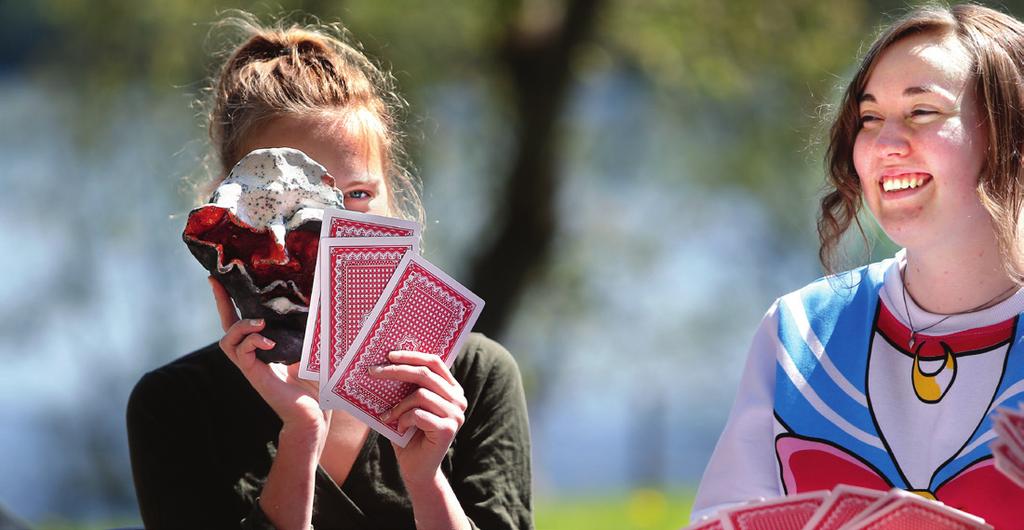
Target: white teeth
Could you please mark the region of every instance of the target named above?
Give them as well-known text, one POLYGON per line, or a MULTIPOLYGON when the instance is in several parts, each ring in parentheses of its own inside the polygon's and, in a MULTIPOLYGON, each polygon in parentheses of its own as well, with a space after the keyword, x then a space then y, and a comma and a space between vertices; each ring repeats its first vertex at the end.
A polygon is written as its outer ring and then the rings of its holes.
POLYGON ((913 177, 911 178, 895 178, 884 180, 881 185, 884 191, 896 191, 908 189, 913 189, 922 186, 925 182, 925 178, 913 177))

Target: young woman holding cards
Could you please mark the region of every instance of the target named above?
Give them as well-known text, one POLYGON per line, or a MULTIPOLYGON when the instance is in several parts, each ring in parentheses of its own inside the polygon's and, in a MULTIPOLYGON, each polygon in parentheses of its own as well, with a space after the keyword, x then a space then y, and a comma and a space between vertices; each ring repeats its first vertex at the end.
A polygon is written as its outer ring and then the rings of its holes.
POLYGON ((1024 305, 1024 233, 1024 24, 1005 14, 975 5, 917 8, 885 29, 870 48, 846 90, 832 126, 826 160, 829 190, 822 200, 819 223, 822 262, 830 272, 841 237, 856 223, 863 203, 886 234, 903 248, 893 258, 827 277, 776 300, 755 334, 734 406, 701 483, 693 511, 694 519, 747 500, 831 489, 840 483, 880 490, 905 489, 982 517, 997 528, 1021 528, 1019 508, 1024 501, 1024 490, 995 468, 990 445, 997 436, 992 424, 999 408, 1017 409, 1024 400, 1024 327, 1018 324, 1024 305))
MULTIPOLYGON (((225 335, 219 341, 144 375, 131 396, 127 417, 134 478, 142 516, 147 528, 317 528, 532 529, 529 434, 523 389, 516 363, 503 347, 480 335, 470 335, 450 369, 434 355, 408 351, 392 351, 389 364, 370 370, 375 378, 411 383, 419 388, 389 413, 401 427, 419 429, 405 447, 394 445, 346 412, 320 410, 316 383, 297 378, 298 365, 264 364, 254 353, 274 346, 260 334, 265 322, 240 319, 223 285, 210 280, 225 335)), ((389 78, 331 28, 279 25, 266 29, 245 16, 224 25, 243 30, 245 39, 228 57, 213 84, 209 129, 222 180, 242 156, 256 149, 284 147, 300 150, 327 169, 349 210, 391 217, 422 218, 413 182, 397 161, 400 151, 395 124, 396 98, 390 92, 389 78)))

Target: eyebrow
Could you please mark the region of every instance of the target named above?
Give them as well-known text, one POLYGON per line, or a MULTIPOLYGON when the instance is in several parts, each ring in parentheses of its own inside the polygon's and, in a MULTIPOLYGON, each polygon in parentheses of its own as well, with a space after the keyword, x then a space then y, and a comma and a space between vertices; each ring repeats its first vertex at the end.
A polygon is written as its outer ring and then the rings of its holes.
MULTIPOLYGON (((905 89, 902 94, 904 97, 925 94, 936 93, 936 91, 931 88, 924 86, 913 86, 905 89)), ((868 102, 877 103, 876 97, 869 93, 865 93, 858 98, 858 103, 868 102)))
POLYGON ((362 177, 362 175, 342 181, 336 178, 336 185, 351 186, 378 187, 382 180, 382 179, 362 177))

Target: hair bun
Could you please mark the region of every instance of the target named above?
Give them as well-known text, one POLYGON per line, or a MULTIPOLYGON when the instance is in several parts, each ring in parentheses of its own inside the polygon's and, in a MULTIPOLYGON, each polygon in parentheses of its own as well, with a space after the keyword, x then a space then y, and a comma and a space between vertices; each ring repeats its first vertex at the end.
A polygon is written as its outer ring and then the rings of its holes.
POLYGON ((319 59, 328 58, 335 54, 329 45, 319 36, 314 33, 294 28, 281 31, 266 31, 253 35, 239 47, 235 55, 235 67, 254 62, 267 62, 283 57, 290 57, 297 60, 306 59, 319 59))
POLYGON ((213 187, 225 177, 237 161, 252 148, 247 141, 258 127, 277 117, 320 115, 326 113, 344 114, 356 110, 367 120, 365 133, 378 135, 392 208, 411 218, 423 219, 415 179, 403 164, 404 154, 396 127, 396 116, 404 107, 404 102, 393 90, 393 78, 381 70, 353 44, 347 40, 345 29, 339 25, 301 24, 279 21, 271 26, 264 26, 251 14, 236 12, 215 25, 217 30, 229 30, 230 47, 216 75, 211 81, 209 101, 204 105, 208 110, 208 130, 219 172, 214 178, 213 187))

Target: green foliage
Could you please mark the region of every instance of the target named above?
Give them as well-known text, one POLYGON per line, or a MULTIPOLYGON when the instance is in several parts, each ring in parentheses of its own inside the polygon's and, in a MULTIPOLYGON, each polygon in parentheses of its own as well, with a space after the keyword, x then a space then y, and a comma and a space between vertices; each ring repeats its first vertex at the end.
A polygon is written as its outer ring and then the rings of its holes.
POLYGON ((694 0, 683 2, 668 0, 616 2, 606 15, 604 27, 605 43, 634 61, 654 79, 682 95, 695 93, 719 100, 762 98, 769 95, 764 92, 763 77, 779 78, 792 85, 803 85, 846 66, 850 58, 850 50, 863 35, 864 7, 860 2, 805 0, 781 2, 694 0))
MULTIPOLYGON (((794 215, 789 203, 794 182, 818 182, 819 171, 803 171, 806 144, 816 133, 818 106, 833 99, 834 88, 852 64, 860 42, 867 39, 877 19, 877 8, 862 0, 790 0, 779 2, 696 0, 609 0, 600 16, 597 31, 573 68, 578 80, 595 71, 626 68, 651 84, 669 114, 678 116, 679 128, 709 131, 696 140, 709 146, 680 161, 695 169, 686 176, 714 189, 737 187, 760 195, 782 215, 794 215)), ((59 83, 73 83, 87 107, 83 122, 100 120, 105 105, 118 105, 124 86, 146 86, 155 91, 179 91, 196 97, 228 43, 210 36, 211 28, 227 9, 243 9, 265 20, 283 16, 301 22, 313 17, 326 22, 342 21, 371 55, 395 72, 400 91, 411 100, 413 109, 423 111, 422 98, 432 86, 470 84, 484 85, 494 116, 510 116, 503 66, 498 60, 500 45, 511 32, 537 36, 562 15, 563 2, 448 0, 424 2, 414 0, 337 2, 317 0, 280 0, 276 2, 241 0, 41 0, 31 13, 18 13, 47 29, 27 45, 33 50, 35 70, 59 83)))

